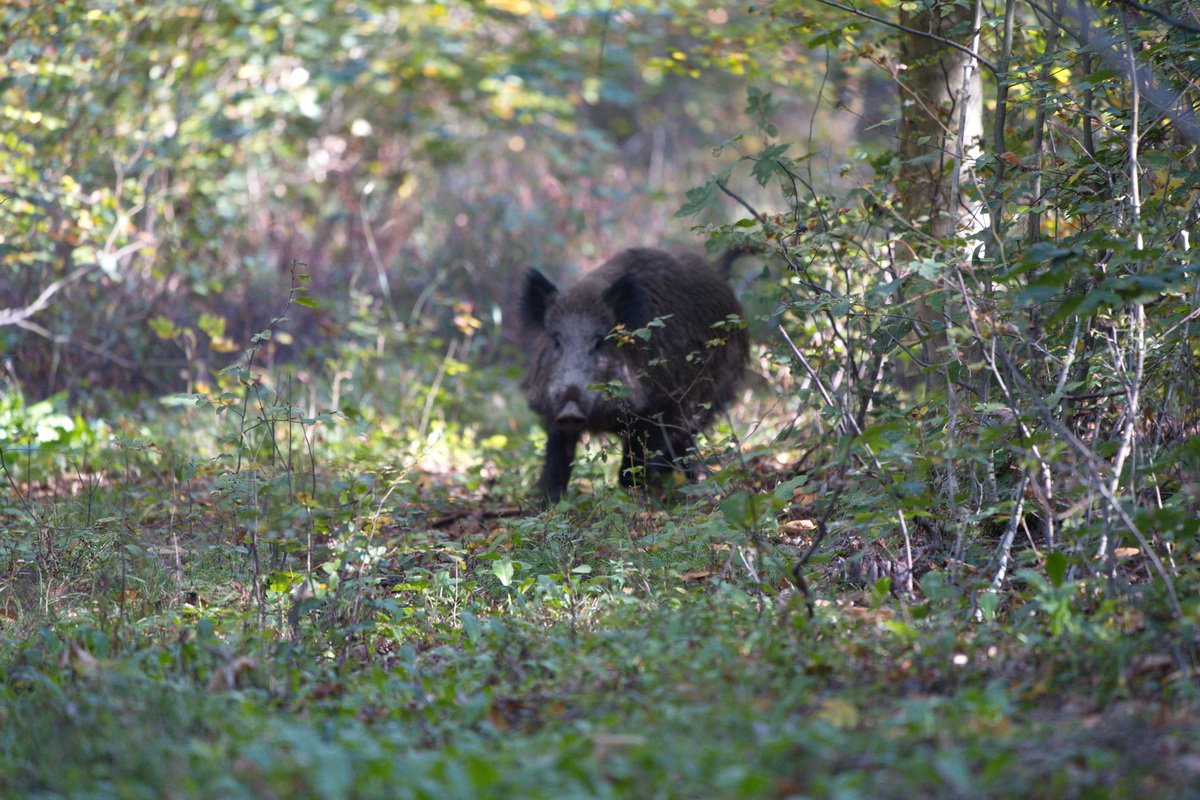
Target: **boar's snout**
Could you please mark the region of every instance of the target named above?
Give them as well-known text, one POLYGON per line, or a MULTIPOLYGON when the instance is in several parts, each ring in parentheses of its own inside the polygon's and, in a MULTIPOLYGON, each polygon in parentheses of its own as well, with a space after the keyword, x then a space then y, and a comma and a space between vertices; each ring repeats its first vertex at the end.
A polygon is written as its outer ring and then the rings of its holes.
POLYGON ((588 420, 585 410, 586 400, 583 393, 578 386, 570 386, 563 391, 558 399, 558 411, 554 418, 554 424, 565 432, 570 433, 579 433, 586 427, 588 420))
POLYGON ((587 420, 582 410, 577 402, 573 400, 568 400, 561 408, 555 419, 555 424, 566 431, 571 432, 581 431, 584 427, 587 420))

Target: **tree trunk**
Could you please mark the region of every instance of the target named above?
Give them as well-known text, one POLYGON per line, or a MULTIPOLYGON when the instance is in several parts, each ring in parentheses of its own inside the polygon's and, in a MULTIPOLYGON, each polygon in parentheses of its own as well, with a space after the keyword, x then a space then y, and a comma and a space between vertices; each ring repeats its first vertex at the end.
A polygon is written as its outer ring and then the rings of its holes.
MULTIPOLYGON (((900 11, 899 24, 931 36, 908 34, 902 40, 900 82, 901 103, 899 201, 906 220, 933 241, 909 241, 914 253, 954 260, 969 254, 973 243, 955 253, 944 253, 949 239, 970 237, 987 226, 983 204, 963 190, 970 179, 968 169, 978 155, 983 132, 982 82, 979 65, 972 55, 944 43, 949 39, 974 52, 977 47, 975 7, 941 0, 930 0, 926 7, 900 11)), ((940 301, 932 296, 938 294, 936 284, 931 293, 918 292, 917 312, 932 334, 924 353, 934 363, 944 362, 947 343, 940 301)), ((907 248, 899 256, 907 258, 907 248)))

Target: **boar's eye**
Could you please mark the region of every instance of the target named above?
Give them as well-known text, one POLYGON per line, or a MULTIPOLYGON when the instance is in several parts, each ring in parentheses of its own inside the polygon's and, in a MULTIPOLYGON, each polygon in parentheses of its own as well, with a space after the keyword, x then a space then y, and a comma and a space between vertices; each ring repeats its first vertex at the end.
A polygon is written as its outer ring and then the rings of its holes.
POLYGON ((556 333, 551 333, 549 334, 552 344, 555 349, 561 349, 561 341, 559 335, 556 333))
POLYGON ((601 350, 604 346, 608 337, 604 335, 599 335, 595 337, 593 345, 593 349, 597 351, 601 350))

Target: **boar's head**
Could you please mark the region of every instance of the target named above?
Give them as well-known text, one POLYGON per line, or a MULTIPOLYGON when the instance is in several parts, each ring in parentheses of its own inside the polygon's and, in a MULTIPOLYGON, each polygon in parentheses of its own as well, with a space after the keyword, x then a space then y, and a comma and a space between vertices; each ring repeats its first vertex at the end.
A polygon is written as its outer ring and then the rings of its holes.
POLYGON ((567 292, 562 292, 538 270, 529 270, 521 302, 521 318, 526 330, 534 335, 533 352, 526 387, 531 408, 551 426, 573 433, 612 429, 619 414, 636 413, 641 401, 635 363, 611 334, 619 326, 634 331, 647 323, 644 297, 636 275, 626 274, 607 285, 586 278, 567 292), (614 382, 625 385, 627 393, 613 386, 614 382))

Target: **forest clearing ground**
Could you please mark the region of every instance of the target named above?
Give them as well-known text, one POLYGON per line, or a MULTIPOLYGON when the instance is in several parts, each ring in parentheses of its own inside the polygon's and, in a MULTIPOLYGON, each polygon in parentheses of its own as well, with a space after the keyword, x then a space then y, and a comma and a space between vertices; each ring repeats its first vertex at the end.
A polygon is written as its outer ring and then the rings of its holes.
MULTIPOLYGON (((331 474, 318 479, 319 496, 304 500, 326 527, 312 539, 313 573, 300 566, 309 541, 286 516, 246 516, 218 484, 196 479, 171 523, 158 490, 80 476, 78 492, 61 483, 18 487, 48 527, 41 573, 27 559, 0 582, 5 604, 0 784, 6 797, 648 797, 1189 797, 1200 781, 1200 702, 1153 619, 1135 609, 1107 618, 1087 610, 1099 596, 1083 584, 1014 587, 991 619, 974 619, 943 579, 947 564, 928 540, 916 540, 918 595, 898 601, 881 582, 895 560, 847 528, 810 567, 816 614, 810 621, 786 574, 813 534, 814 497, 798 490, 771 527, 750 535, 729 525, 740 518, 707 489, 673 504, 595 487, 570 509, 535 514, 449 476, 420 476, 403 494, 352 509, 364 484, 331 474), (250 519, 266 520, 252 541, 250 519), (261 570, 251 573, 255 544, 261 570)), ((780 479, 757 473, 747 483, 768 489, 780 479)), ((9 505, 5 526, 23 524, 9 505)))

